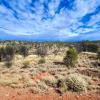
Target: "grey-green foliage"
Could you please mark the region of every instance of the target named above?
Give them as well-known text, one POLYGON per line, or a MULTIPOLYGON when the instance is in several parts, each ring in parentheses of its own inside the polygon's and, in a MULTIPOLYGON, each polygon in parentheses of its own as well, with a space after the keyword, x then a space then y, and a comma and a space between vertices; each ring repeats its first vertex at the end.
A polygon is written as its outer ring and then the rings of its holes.
POLYGON ((18 53, 19 51, 19 54, 23 55, 25 57, 28 55, 29 47, 24 45, 21 45, 19 48, 18 53))
POLYGON ((67 87, 68 85, 68 90, 71 90, 75 92, 79 92, 86 91, 88 87, 88 83, 81 75, 75 74, 71 74, 67 77, 66 81, 67 87))
POLYGON ((44 57, 47 55, 47 47, 44 45, 39 45, 37 48, 36 52, 39 56, 44 57))
POLYGON ((70 47, 68 51, 66 52, 66 56, 64 58, 64 62, 67 67, 75 67, 76 61, 77 63, 78 55, 78 54, 75 48, 74 47, 70 47))
POLYGON ((0 61, 5 60, 5 61, 12 60, 14 56, 15 52, 15 51, 12 45, 7 45, 4 47, 0 47, 0 61))
POLYGON ((64 92, 71 90, 69 91, 80 92, 86 92, 88 88, 89 85, 87 79, 83 76, 79 74, 73 73, 75 74, 69 74, 66 78, 62 79, 59 79, 57 83, 57 88, 59 88, 61 94, 62 93, 66 93, 64 92))

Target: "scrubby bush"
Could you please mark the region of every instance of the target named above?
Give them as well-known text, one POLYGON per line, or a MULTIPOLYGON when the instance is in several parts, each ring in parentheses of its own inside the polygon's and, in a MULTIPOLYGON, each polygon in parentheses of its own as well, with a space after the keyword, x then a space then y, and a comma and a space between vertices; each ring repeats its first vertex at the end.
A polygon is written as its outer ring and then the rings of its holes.
POLYGON ((63 79, 59 79, 61 80, 58 80, 57 84, 57 88, 59 88, 59 92, 61 93, 65 93, 68 89, 67 84, 66 86, 66 81, 63 79))
POLYGON ((52 76, 46 76, 41 80, 45 82, 47 86, 50 86, 55 87, 57 82, 57 80, 52 76))
POLYGON ((97 59, 100 60, 100 51, 98 51, 97 55, 97 59))
POLYGON ((0 47, 0 61, 2 61, 4 52, 4 48, 2 47, 0 47))
POLYGON ((87 50, 90 52, 97 52, 98 50, 98 46, 94 44, 88 44, 87 46, 87 50))
POLYGON ((24 60, 23 63, 23 68, 25 68, 29 67, 30 63, 30 61, 28 60, 24 60))
POLYGON ((19 53, 25 57, 28 55, 28 50, 29 50, 28 46, 21 45, 19 48, 19 53))
POLYGON ((78 58, 78 54, 75 48, 74 47, 70 47, 66 54, 65 59, 64 57, 64 62, 67 67, 74 67, 76 63, 78 58))
POLYGON ((9 61, 13 59, 15 52, 14 48, 12 47, 14 46, 8 45, 4 47, 1 47, 0 50, 0 60, 3 61, 1 60, 9 61))
POLYGON ((88 87, 88 83, 81 75, 75 74, 71 74, 67 77, 66 82, 66 83, 68 87, 68 89, 76 92, 86 91, 88 87))
POLYGON ((5 56, 7 55, 13 58, 14 57, 15 51, 12 45, 8 45, 5 47, 5 51, 6 55, 5 56))
POLYGON ((81 42, 80 45, 81 51, 93 52, 97 52, 99 48, 98 45, 90 42, 81 42))
POLYGON ((47 55, 47 47, 43 45, 39 45, 37 48, 36 52, 39 56, 44 57, 47 55))
POLYGON ((45 63, 45 61, 46 63, 45 58, 41 58, 38 63, 41 64, 45 63))

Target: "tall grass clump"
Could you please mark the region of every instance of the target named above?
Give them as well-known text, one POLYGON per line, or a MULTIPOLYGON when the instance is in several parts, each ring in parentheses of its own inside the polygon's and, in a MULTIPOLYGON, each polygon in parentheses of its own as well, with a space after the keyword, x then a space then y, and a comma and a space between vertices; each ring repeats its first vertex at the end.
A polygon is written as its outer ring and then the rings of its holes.
POLYGON ((68 85, 68 90, 71 90, 75 92, 80 92, 85 91, 83 92, 87 91, 88 86, 88 82, 80 75, 76 74, 71 74, 67 77, 66 81, 67 87, 68 85))

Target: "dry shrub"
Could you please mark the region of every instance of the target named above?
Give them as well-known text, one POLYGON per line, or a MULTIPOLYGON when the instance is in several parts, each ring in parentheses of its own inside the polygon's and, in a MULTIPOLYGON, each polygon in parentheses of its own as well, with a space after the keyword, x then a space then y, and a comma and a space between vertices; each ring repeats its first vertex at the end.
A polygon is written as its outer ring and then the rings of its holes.
POLYGON ((75 74, 71 74, 67 77, 66 82, 66 83, 68 87, 68 89, 76 92, 86 91, 88 87, 88 82, 81 76, 83 75, 75 74))
POLYGON ((41 58, 38 63, 38 64, 42 64, 46 62, 45 59, 46 58, 41 58))
POLYGON ((30 87, 30 91, 33 93, 39 93, 47 90, 48 88, 48 86, 44 83, 46 82, 40 81, 36 81, 36 84, 32 87, 30 87))
POLYGON ((62 79, 59 79, 57 83, 57 88, 58 88, 60 93, 65 93, 68 89, 67 85, 66 84, 66 80, 62 79))
POLYGON ((27 60, 27 59, 23 61, 23 67, 21 68, 28 68, 30 64, 30 60, 27 60))
POLYGON ((56 86, 57 81, 53 76, 49 75, 50 76, 46 76, 41 80, 43 81, 49 86, 56 86))

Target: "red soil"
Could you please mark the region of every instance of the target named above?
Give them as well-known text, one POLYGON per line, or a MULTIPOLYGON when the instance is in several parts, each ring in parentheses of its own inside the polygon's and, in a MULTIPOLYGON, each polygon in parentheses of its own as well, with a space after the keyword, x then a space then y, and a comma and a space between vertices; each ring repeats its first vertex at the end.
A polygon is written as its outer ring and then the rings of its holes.
POLYGON ((25 89, 15 89, 8 87, 4 87, 0 86, 0 100, 100 100, 100 94, 93 93, 89 93, 85 94, 86 93, 82 94, 78 94, 69 92, 61 96, 53 90, 50 90, 44 93, 38 94, 34 94, 29 91, 25 89))
POLYGON ((47 72, 43 72, 39 73, 34 77, 32 79, 36 80, 40 80, 44 78, 45 77, 51 75, 47 72))

